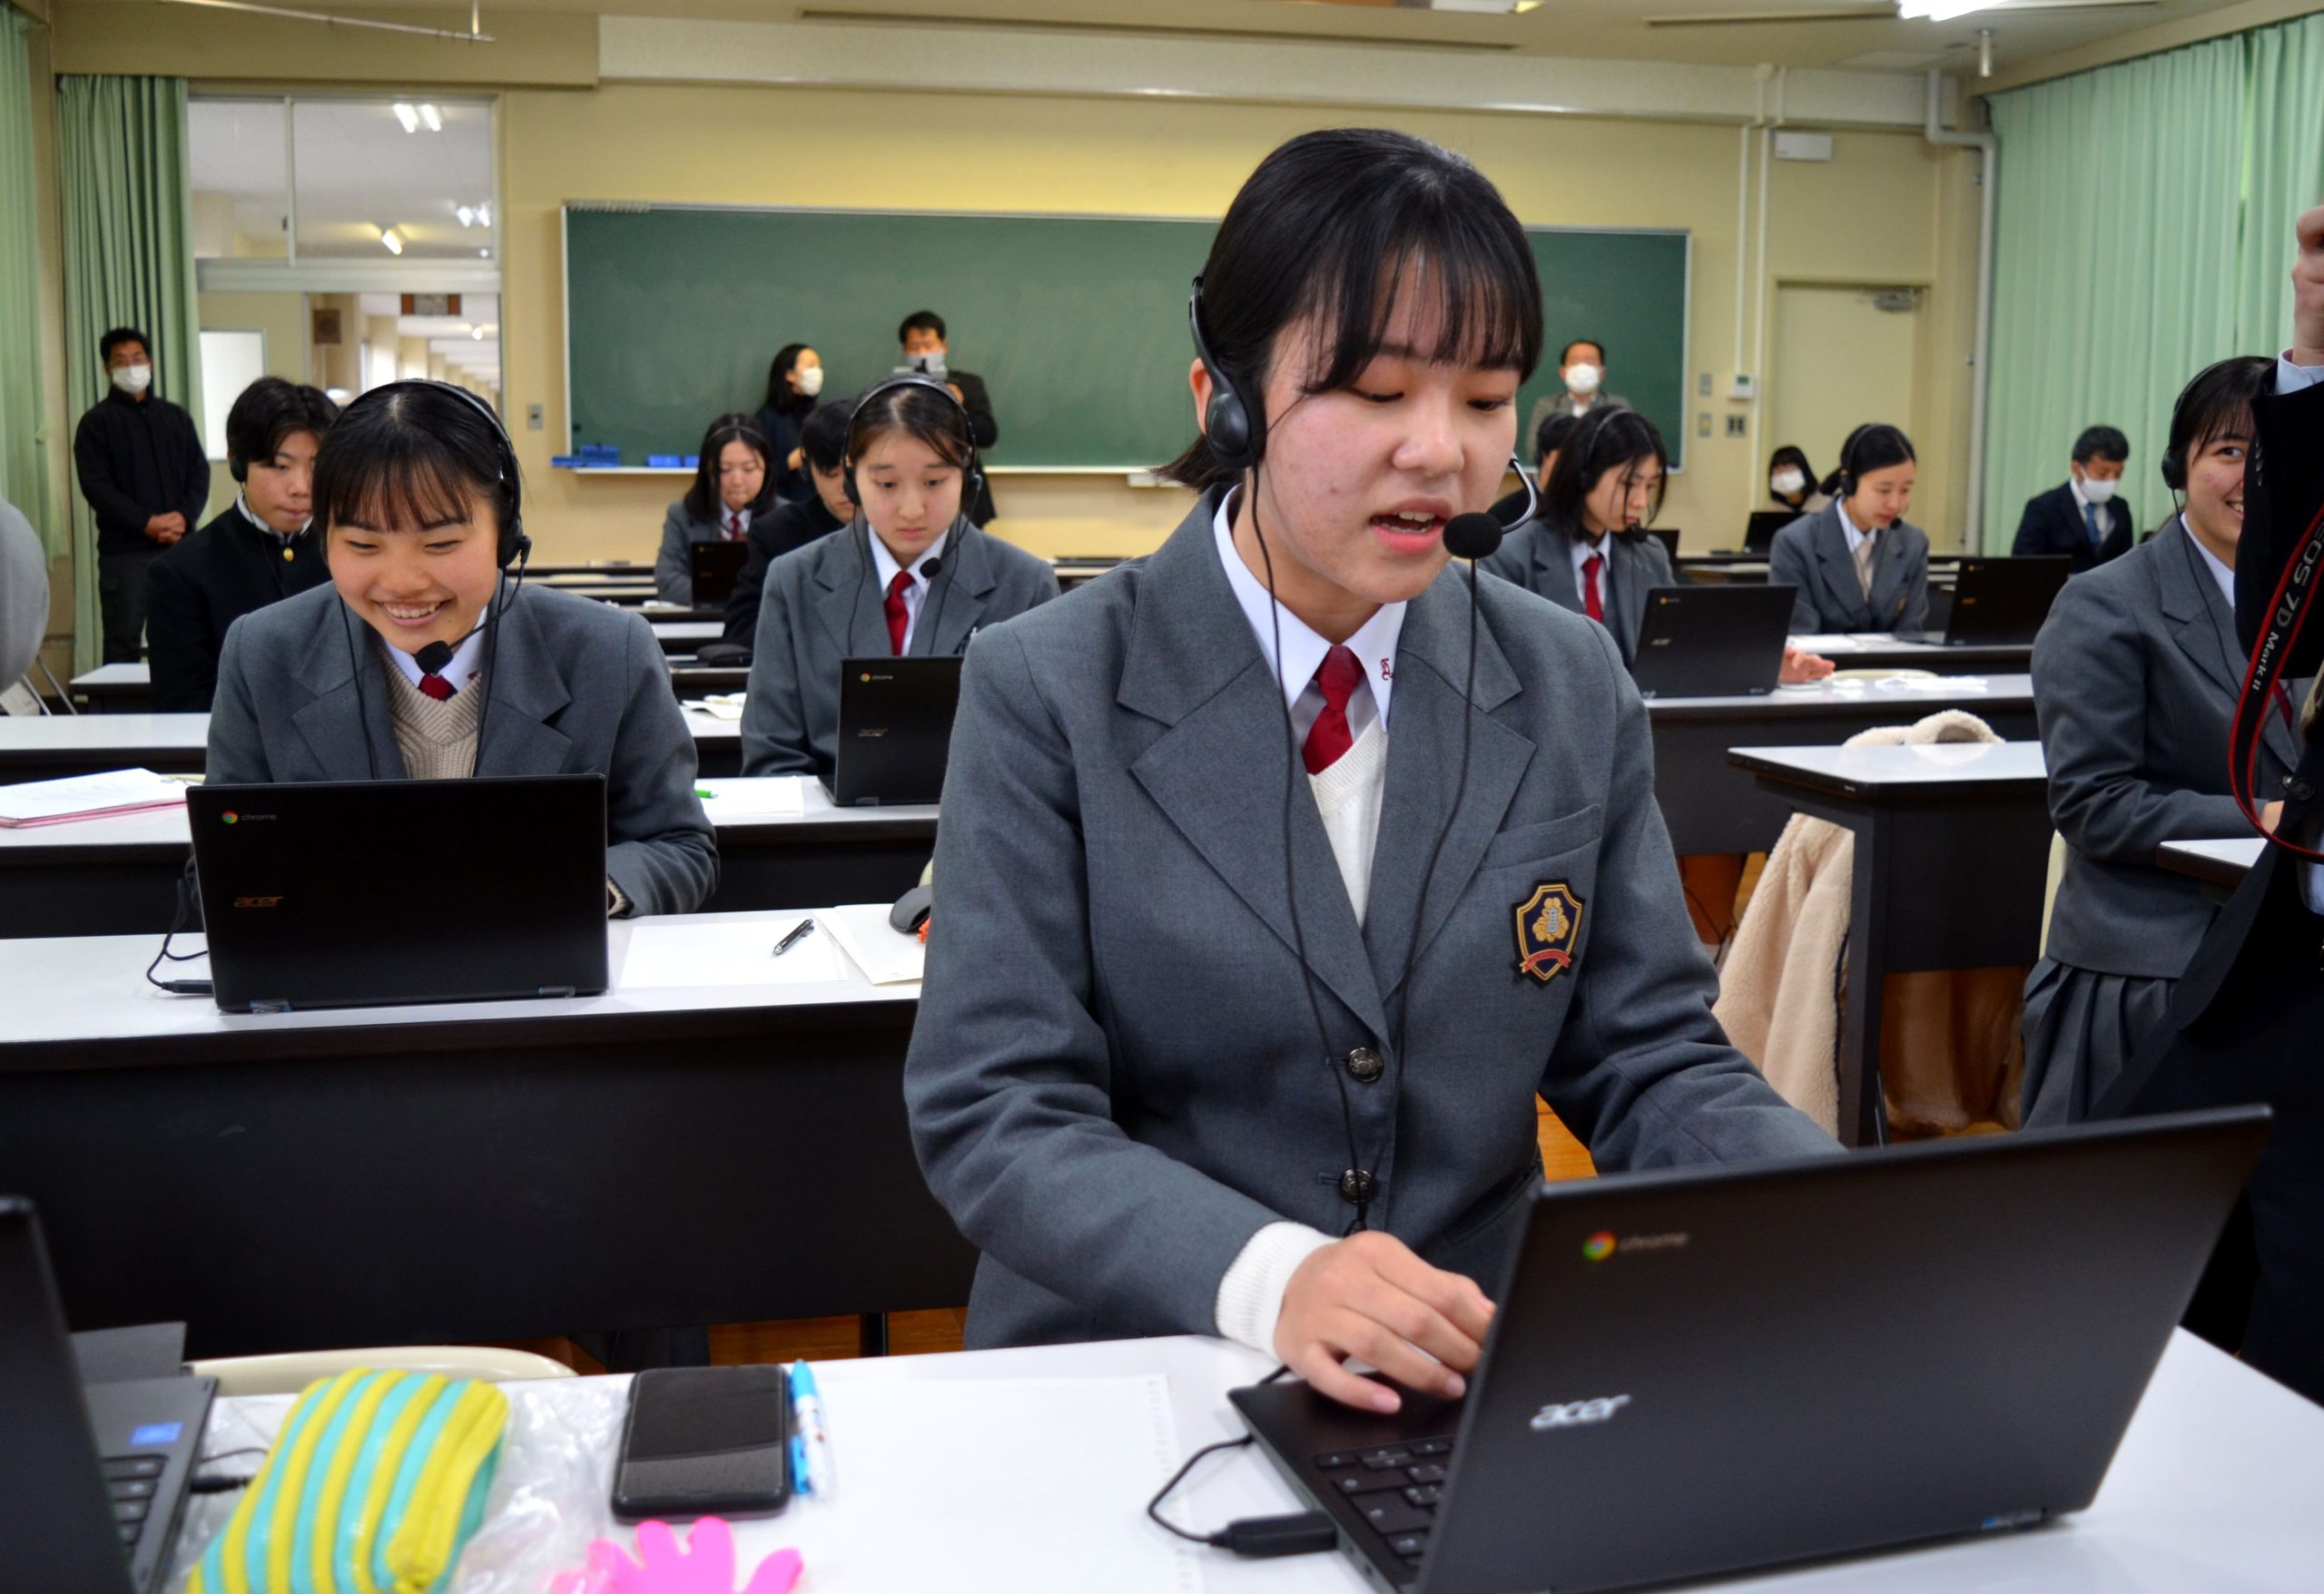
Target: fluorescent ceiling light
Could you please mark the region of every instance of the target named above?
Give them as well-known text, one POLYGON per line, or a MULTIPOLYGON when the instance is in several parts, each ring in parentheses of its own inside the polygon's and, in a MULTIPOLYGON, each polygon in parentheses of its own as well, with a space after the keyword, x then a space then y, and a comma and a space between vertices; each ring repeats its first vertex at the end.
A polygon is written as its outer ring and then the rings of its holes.
POLYGON ((481 342, 486 336, 481 325, 471 328, 470 336, 473 340, 481 342))
POLYGON ((1922 19, 1943 22, 1994 7, 2000 0, 1899 0, 1899 16, 1905 19, 1922 19))
POLYGON ((464 204, 456 207, 455 213, 462 229, 468 229, 474 224, 477 213, 474 208, 464 204))
POLYGON ((419 119, 431 132, 442 132, 443 121, 438 106, 432 103, 423 103, 418 108, 419 119))
POLYGON ((392 229, 382 229, 380 238, 381 244, 393 255, 399 256, 403 251, 403 243, 392 229))
POLYGON ((475 207, 478 224, 488 228, 493 224, 491 208, 489 202, 484 202, 475 207))
POLYGON ((399 102, 393 104, 392 109, 396 117, 407 133, 416 133, 419 125, 419 113, 412 104, 399 102))

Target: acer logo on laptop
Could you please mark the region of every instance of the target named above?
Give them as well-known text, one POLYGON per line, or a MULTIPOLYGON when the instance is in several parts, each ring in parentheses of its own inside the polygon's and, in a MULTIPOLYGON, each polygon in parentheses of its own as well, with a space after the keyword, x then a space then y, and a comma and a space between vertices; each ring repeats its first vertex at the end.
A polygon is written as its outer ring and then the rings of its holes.
POLYGON ((1530 1421, 1529 1426, 1536 1432, 1545 1432, 1561 1429, 1597 1424, 1609 1421, 1632 1399, 1629 1394, 1623 1394, 1564 1403, 1545 1404, 1530 1421))
POLYGON ((233 898, 231 906, 235 909, 273 909, 279 907, 285 899, 281 895, 264 895, 261 896, 240 896, 233 898))

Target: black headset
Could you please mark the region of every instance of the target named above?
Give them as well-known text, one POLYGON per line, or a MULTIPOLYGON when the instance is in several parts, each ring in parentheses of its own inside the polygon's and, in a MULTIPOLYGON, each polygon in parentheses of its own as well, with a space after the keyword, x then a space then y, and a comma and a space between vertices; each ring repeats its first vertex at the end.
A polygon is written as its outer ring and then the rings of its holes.
MULTIPOLYGON (((889 391, 910 387, 933 390, 959 412, 968 445, 968 460, 962 467, 961 497, 955 521, 966 519, 970 507, 981 495, 985 479, 974 436, 973 419, 964 404, 943 381, 921 372, 897 373, 872 384, 854 400, 843 458, 843 490, 850 502, 862 507, 855 479, 855 426, 873 399, 889 391)), ((924 652, 932 655, 942 608, 964 559, 964 546, 950 546, 946 554, 921 565, 922 576, 932 585, 938 577, 945 577, 943 590, 936 595, 935 607, 924 633, 927 640, 924 652)), ((860 539, 856 543, 860 570, 850 625, 872 566, 869 546, 860 539)))
MULTIPOLYGON (((492 697, 497 619, 515 600, 515 590, 520 590, 533 545, 521 527, 521 476, 511 439, 497 413, 479 397, 454 384, 428 379, 410 379, 384 385, 363 393, 347 408, 349 413, 359 405, 403 391, 435 390, 450 394, 472 407, 488 421, 495 441, 497 484, 502 494, 495 561, 499 568, 494 591, 477 626, 468 635, 486 633, 483 696, 478 708, 476 756, 471 768, 480 767, 484 744, 483 733, 492 697), (517 563, 516 588, 507 590, 507 566, 517 563)), ((361 685, 361 666, 344 599, 339 605, 357 699, 359 728, 369 779, 379 779, 369 733, 368 709, 361 685)), ((457 644, 435 643, 416 655, 423 669, 433 674, 448 665, 468 635, 457 644)))
MULTIPOLYGON (((1273 638, 1273 663, 1285 750, 1285 774, 1281 818, 1286 902, 1303 986, 1323 1061, 1337 1088, 1349 1164, 1338 1180, 1338 1193, 1356 1209, 1349 1232, 1365 1229, 1377 1182, 1356 1142, 1345 1073, 1334 1056, 1298 912, 1292 819, 1300 761, 1282 668, 1281 604, 1275 599, 1271 552, 1258 517, 1258 472, 1265 449, 1264 407, 1246 398, 1236 378, 1213 354, 1203 331, 1201 314, 1203 279, 1196 277, 1190 299, 1189 320, 1194 347, 1212 381, 1213 392, 1205 408, 1204 437, 1212 458, 1227 470, 1250 473, 1252 526, 1265 571, 1273 638)), ((1470 563, 1470 626, 1461 753, 1455 795, 1427 856, 1408 947, 1403 995, 1385 1076, 1391 1097, 1389 1116, 1393 1131, 1405 1058, 1405 1025, 1413 1002, 1410 959, 1416 958, 1437 862, 1466 794, 1475 711, 1473 690, 1479 624, 1476 561, 1495 552, 1507 528, 1487 513, 1469 513, 1450 519, 1442 536, 1449 553, 1470 563)), ((1512 453, 1512 464, 1526 485, 1529 519, 1538 509, 1538 497, 1529 474, 1512 453)))
POLYGON ((2195 384, 2191 379, 2174 401, 2169 429, 2167 445, 2159 463, 2160 471, 2167 487, 2175 494, 2182 495, 2186 492, 2187 441, 2183 429, 2188 396, 2195 384))

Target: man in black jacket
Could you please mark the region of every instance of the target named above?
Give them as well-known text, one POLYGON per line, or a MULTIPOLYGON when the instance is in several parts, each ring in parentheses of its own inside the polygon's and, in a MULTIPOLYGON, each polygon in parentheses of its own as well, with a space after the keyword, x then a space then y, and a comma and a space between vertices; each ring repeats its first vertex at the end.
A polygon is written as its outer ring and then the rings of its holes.
POLYGON ((2128 500, 2116 497, 2130 451, 2126 437, 2111 426, 2093 426, 2081 434, 2073 448, 2068 482, 2028 500, 2011 552, 2015 556, 2065 556, 2072 560, 2070 574, 2079 574, 2127 552, 2134 537, 2134 516, 2128 500))
POLYGON ((312 468, 324 434, 337 419, 338 408, 319 389, 268 376, 255 382, 237 398, 225 422, 230 469, 241 488, 234 503, 207 525, 153 561, 149 575, 148 617, 153 707, 158 712, 210 712, 227 629, 242 615, 327 581, 322 539, 309 533, 312 468))
MULTIPOLYGON (((2324 1066, 2319 1063, 2324 1006, 2324 865, 2270 845, 2215 920, 2173 992, 2167 1024, 2098 1108, 2102 1115, 2265 1101, 2276 1114, 2260 1163, 2246 1192, 2251 1253, 2240 1272, 2224 1250, 2198 1299, 2224 1297, 2230 1279, 2250 1308, 2239 1349, 2246 1363, 2324 1403, 2324 1066)), ((2256 400, 2235 578, 2239 643, 2248 652, 2259 644, 2290 567, 2324 510, 2324 205, 2299 218, 2292 345, 2280 359, 2273 393, 2256 400)), ((2251 792, 2265 827, 2311 851, 2324 851, 2324 744, 2312 694, 2300 718, 2302 756, 2280 790, 2251 792)), ((2324 614, 2311 614, 2278 680, 2294 683, 2324 664, 2324 614)))
MULTIPOLYGON (((945 383, 969 412, 972 439, 980 454, 997 443, 998 428, 986 387, 980 376, 947 367, 947 325, 936 311, 922 310, 906 318, 898 330, 905 369, 921 371, 945 383)), ((996 516, 988 471, 974 506, 964 506, 964 514, 980 527, 989 526, 996 516)))
POLYGON ((853 409, 853 400, 838 400, 817 406, 801 428, 802 465, 813 487, 808 498, 782 506, 755 521, 748 530, 745 565, 734 583, 724 612, 723 641, 749 651, 753 645, 764 580, 769 565, 775 559, 808 545, 852 522, 858 510, 846 493, 844 472, 846 438, 853 409))
POLYGON ((104 663, 136 662, 146 617, 148 570, 153 559, 199 522, 210 491, 210 469, 202 443, 186 410, 152 393, 153 367, 148 339, 135 329, 115 328, 101 339, 101 351, 112 389, 80 419, 74 440, 75 466, 81 489, 95 516, 104 663))

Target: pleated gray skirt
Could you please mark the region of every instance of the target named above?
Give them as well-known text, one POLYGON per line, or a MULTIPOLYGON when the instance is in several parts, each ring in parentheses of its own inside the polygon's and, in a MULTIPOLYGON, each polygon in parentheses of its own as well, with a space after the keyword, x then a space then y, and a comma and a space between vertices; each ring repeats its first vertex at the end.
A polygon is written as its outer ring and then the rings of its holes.
POLYGON ((2025 1068, 2022 1099, 2022 1122, 2026 1128, 2079 1123, 2130 1063, 2138 1048, 2162 1026, 2173 979, 2096 973, 2044 958, 2032 969, 2025 986, 2024 1028, 2025 1068))

